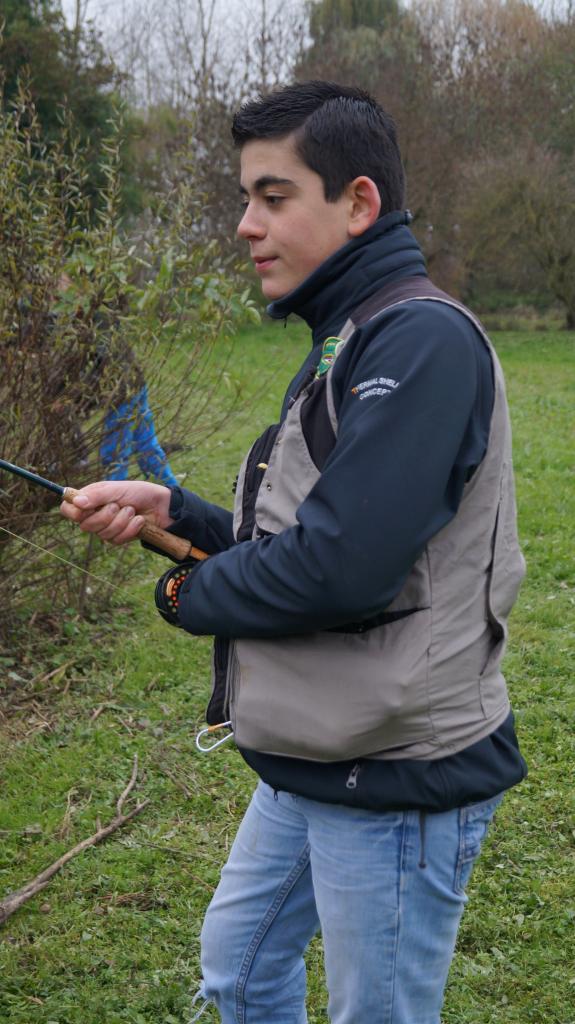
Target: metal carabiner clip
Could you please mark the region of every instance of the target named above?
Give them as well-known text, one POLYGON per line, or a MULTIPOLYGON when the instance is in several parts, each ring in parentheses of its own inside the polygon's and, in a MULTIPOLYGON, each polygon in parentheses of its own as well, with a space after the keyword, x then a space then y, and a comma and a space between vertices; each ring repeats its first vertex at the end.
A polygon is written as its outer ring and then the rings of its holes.
POLYGON ((198 750, 203 753, 209 753, 222 745, 229 740, 233 738, 233 731, 231 731, 221 739, 217 740, 209 745, 203 746, 200 741, 204 736, 209 735, 219 730, 231 727, 231 720, 207 727, 198 732, 195 739, 195 743, 198 750))

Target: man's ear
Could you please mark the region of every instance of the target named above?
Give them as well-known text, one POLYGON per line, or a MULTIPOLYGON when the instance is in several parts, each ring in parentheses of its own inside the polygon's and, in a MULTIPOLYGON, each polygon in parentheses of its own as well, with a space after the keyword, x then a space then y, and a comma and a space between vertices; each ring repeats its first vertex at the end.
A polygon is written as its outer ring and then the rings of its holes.
POLYGON ((359 236, 372 226, 379 217, 381 208, 381 199, 378 188, 372 179, 366 176, 358 176, 345 188, 350 204, 350 209, 348 221, 348 231, 350 238, 359 236))

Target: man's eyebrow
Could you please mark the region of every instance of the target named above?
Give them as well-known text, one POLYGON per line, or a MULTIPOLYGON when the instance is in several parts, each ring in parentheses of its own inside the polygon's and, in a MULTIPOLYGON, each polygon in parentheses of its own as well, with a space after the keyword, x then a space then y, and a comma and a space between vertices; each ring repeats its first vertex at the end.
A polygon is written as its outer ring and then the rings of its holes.
MULTIPOLYGON (((263 191, 266 187, 275 185, 290 186, 295 186, 295 182, 293 180, 272 175, 263 175, 254 181, 253 191, 257 193, 263 191)), ((241 194, 245 195, 249 191, 241 184, 239 188, 241 194)))

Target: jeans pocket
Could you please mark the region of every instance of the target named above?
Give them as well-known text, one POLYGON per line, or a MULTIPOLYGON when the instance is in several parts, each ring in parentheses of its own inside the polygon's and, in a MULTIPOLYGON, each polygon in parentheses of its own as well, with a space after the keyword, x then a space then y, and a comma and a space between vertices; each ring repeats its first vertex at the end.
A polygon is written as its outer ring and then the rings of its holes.
POLYGON ((495 812, 502 800, 504 794, 500 794, 487 800, 461 808, 459 812, 459 847, 454 880, 454 891, 460 896, 464 895, 474 865, 495 812))

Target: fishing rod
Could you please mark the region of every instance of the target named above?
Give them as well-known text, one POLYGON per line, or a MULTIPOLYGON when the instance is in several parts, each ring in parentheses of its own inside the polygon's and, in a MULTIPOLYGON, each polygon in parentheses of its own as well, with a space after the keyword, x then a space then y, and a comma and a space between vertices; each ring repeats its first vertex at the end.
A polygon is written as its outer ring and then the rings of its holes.
MULTIPOLYGON (((180 562, 193 559, 202 561, 208 557, 206 553, 192 545, 190 541, 176 536, 146 520, 137 535, 139 539, 159 549, 180 562)), ((31 471, 4 460, 0 458, 0 469, 22 478, 35 485, 40 486, 59 496, 62 500, 72 503, 75 496, 80 493, 77 489, 60 485, 41 476, 31 471)))
MULTIPOLYGON (((184 538, 180 538, 146 521, 138 533, 138 538, 151 544, 181 562, 192 560, 200 561, 209 558, 207 553, 197 548, 184 538)), ((179 569, 173 569, 159 580, 156 586, 156 604, 161 615, 169 622, 175 623, 174 614, 178 604, 177 592, 185 577, 185 573, 178 577, 179 569), (162 593, 163 600, 158 603, 158 591, 162 593)), ((35 485, 43 487, 71 504, 75 496, 80 492, 76 489, 60 485, 33 472, 0 458, 0 469, 22 478, 35 485)), ((204 737, 216 734, 223 729, 231 729, 231 720, 201 729, 196 737, 196 748, 203 753, 209 753, 233 738, 233 731, 229 731, 222 737, 213 736, 212 742, 205 744, 204 737)), ((107 584, 111 581, 101 580, 107 584)), ((116 589, 116 584, 110 584, 116 589)))

